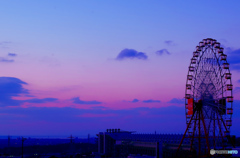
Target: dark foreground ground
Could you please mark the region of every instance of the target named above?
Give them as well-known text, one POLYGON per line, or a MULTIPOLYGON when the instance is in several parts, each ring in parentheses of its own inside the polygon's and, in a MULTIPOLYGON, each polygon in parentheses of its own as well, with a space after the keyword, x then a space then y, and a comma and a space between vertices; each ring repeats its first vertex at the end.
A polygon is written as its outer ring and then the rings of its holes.
MULTIPOLYGON (((35 157, 37 158, 44 157, 48 158, 49 157, 91 157, 92 152, 97 152, 97 144, 85 143, 64 143, 66 144, 46 145, 42 145, 24 146, 23 150, 24 156, 25 157, 35 157)), ((22 147, 7 147, 0 149, 0 157, 21 157, 22 155, 22 147)))

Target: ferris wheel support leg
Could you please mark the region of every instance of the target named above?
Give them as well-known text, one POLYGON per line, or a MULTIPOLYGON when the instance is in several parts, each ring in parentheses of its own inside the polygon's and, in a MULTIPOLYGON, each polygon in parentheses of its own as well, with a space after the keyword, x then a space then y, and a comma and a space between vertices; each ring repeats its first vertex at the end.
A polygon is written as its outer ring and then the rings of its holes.
POLYGON ((214 150, 215 148, 215 144, 216 146, 215 139, 216 137, 215 132, 216 128, 215 127, 215 117, 216 117, 214 112, 214 120, 213 124, 214 122, 213 126, 214 124, 213 130, 214 128, 213 133, 213 138, 214 150))
POLYGON ((222 143, 223 149, 225 149, 224 145, 224 141, 222 133, 221 124, 219 121, 219 118, 217 113, 217 119, 219 127, 220 133, 222 139, 222 143))
MULTIPOLYGON (((211 119, 207 129, 208 129, 207 132, 209 137, 210 128, 212 121, 212 119, 211 119)), ((211 113, 211 117, 213 114, 214 113, 211 113)))
POLYGON ((176 157, 178 157, 178 155, 177 155, 180 148, 186 135, 186 131, 187 132, 193 118, 196 110, 194 110, 193 114, 188 124, 183 136, 179 145, 176 153, 176 157))
POLYGON ((198 124, 199 122, 198 126, 199 124, 198 130, 199 128, 198 139, 199 149, 199 153, 198 154, 200 158, 201 152, 201 140, 200 136, 201 138, 200 132, 201 134, 200 127, 200 120, 201 122, 200 116, 201 118, 200 114, 200 110, 198 110, 198 124))
POLYGON ((196 120, 194 120, 194 124, 193 135, 191 140, 190 151, 192 151, 192 147, 195 134, 196 126, 196 120))
POLYGON ((208 149, 207 155, 211 154, 210 153, 210 150, 208 138, 208 133, 206 129, 205 122, 203 116, 202 110, 199 112, 201 113, 201 117, 203 124, 205 135, 205 137, 208 149))
MULTIPOLYGON (((211 117, 213 117, 213 119, 211 119, 209 124, 207 128, 208 130, 207 129, 208 135, 208 139, 210 139, 212 137, 213 138, 213 142, 212 143, 214 147, 215 141, 215 113, 211 112, 211 117), (214 128, 213 133, 213 135, 214 136, 210 136, 210 128, 213 123, 213 130, 214 128)), ((209 146, 211 146, 210 143, 209 141, 209 146)))
MULTIPOLYGON (((219 133, 216 137, 216 133, 214 133, 215 137, 214 138, 214 149, 216 149, 217 141, 218 143, 219 133)), ((215 120, 219 117, 215 118, 214 123, 216 122, 217 123, 215 120)), ((215 123, 214 125, 214 129, 217 129, 215 127, 215 123)), ((216 116, 217 116, 217 115, 216 114, 216 116)))

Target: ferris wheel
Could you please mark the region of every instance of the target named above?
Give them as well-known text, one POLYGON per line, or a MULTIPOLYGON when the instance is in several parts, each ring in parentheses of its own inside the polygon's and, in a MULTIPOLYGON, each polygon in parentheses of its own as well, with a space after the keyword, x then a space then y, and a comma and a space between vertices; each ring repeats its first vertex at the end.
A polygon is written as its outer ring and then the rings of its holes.
POLYGON ((184 139, 188 139, 190 142, 190 150, 195 150, 200 157, 204 155, 209 155, 210 149, 225 149, 229 143, 230 129, 232 125, 233 103, 233 98, 232 91, 233 87, 231 79, 231 74, 229 68, 229 64, 227 61, 227 55, 222 51, 224 50, 219 43, 214 39, 208 38, 202 40, 196 47, 196 49, 193 53, 188 70, 185 93, 185 109, 186 121, 187 127, 182 140, 179 146, 179 149, 184 139))

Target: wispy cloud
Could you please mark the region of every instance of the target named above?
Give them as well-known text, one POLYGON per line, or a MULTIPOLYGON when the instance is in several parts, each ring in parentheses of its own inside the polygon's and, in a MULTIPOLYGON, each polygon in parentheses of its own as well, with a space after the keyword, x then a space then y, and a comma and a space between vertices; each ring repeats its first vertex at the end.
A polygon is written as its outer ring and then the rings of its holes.
MULTIPOLYGON (((51 130, 56 133, 56 127, 58 127, 58 132, 66 132, 65 129, 68 128, 67 132, 68 131, 75 131, 79 132, 79 126, 88 128, 90 130, 94 130, 97 128, 98 133, 100 128, 100 130, 104 130, 108 128, 119 128, 129 130, 133 130, 141 132, 145 132, 154 131, 157 126, 166 127, 161 129, 161 132, 178 132, 183 133, 186 127, 185 124, 185 114, 184 107, 172 106, 164 107, 154 108, 144 107, 124 109, 119 110, 108 108, 109 109, 97 108, 75 108, 65 107, 61 108, 53 107, 33 107, 23 108, 19 107, 13 108, 2 107, 0 111, 1 120, 5 123, 1 124, 3 129, 6 128, 11 128, 17 131, 23 127, 20 125, 31 123, 31 126, 25 126, 25 131, 33 129, 35 130, 30 134, 35 134, 36 129, 40 129, 40 133, 44 133, 50 134, 51 130), (98 124, 97 122, 103 122, 98 124), (142 128, 143 126, 148 128, 142 128), (44 126, 46 128, 41 128, 44 126)), ((235 111, 236 114, 240 113, 240 100, 234 101, 236 106, 235 111)), ((236 120, 236 125, 240 117, 240 115, 236 115, 235 118, 236 120)), ((234 131, 239 131, 239 126, 234 126, 234 131)))
POLYGON ((168 102, 168 103, 179 104, 184 104, 185 103, 185 99, 184 98, 182 99, 173 98, 173 99, 168 102))
POLYGON ((47 98, 39 99, 36 98, 32 99, 24 100, 24 102, 33 103, 41 103, 54 102, 58 100, 57 98, 47 98))
POLYGON ((8 53, 8 56, 14 57, 18 55, 15 53, 8 53))
POLYGON ((146 60, 148 57, 145 53, 136 51, 137 50, 131 49, 125 49, 121 51, 116 58, 116 60, 121 60, 129 58, 132 59, 137 59, 146 60))
MULTIPOLYGON (((95 130, 97 127, 99 133, 99 129, 104 130, 108 128, 115 128, 115 127, 128 130, 135 130, 143 132, 155 131, 156 126, 163 126, 167 124, 169 125, 167 129, 175 129, 174 132, 179 132, 181 131, 176 131, 177 127, 182 127, 182 131, 184 132, 184 124, 185 122, 184 109, 177 107, 147 108, 149 107, 126 109, 119 110, 109 109, 81 109, 66 107, 62 108, 52 107, 31 107, 25 108, 17 107, 15 108, 2 108, 0 112, 1 120, 4 120, 4 124, 2 124, 2 129, 6 124, 10 124, 6 128, 14 127, 14 130, 19 130, 22 128, 21 124, 31 123, 31 126, 26 126, 25 130, 36 129, 31 134, 35 134, 37 128, 42 133, 46 133, 51 134, 51 130, 56 132, 56 127, 58 127, 58 132, 66 132, 65 129, 68 128, 67 132, 68 131, 79 131, 79 126, 85 127, 91 130, 95 130), (143 126, 147 127, 146 131, 142 131, 143 126), (103 122, 99 124, 95 122, 103 122), (46 128, 38 128, 43 126, 46 128), (14 120, 18 120, 17 122, 14 120)), ((162 131, 167 132, 169 131, 162 131)))
POLYGON ((0 58, 0 62, 5 62, 10 63, 15 61, 12 59, 8 59, 1 57, 0 58))
POLYGON ((7 41, 1 41, 0 44, 0 48, 8 48, 8 45, 12 43, 13 42, 7 41))
POLYGON ((169 46, 171 46, 175 45, 173 41, 171 40, 167 40, 163 42, 169 46))
POLYGON ((143 103, 160 103, 162 101, 158 100, 148 99, 150 100, 143 100, 143 103))
POLYGON ((240 93, 240 87, 236 87, 233 89, 233 93, 240 93))
POLYGON ((128 102, 135 103, 139 102, 139 100, 138 99, 134 99, 131 101, 128 102))
POLYGON ((21 104, 23 102, 21 101, 12 99, 12 97, 19 96, 21 95, 19 94, 27 94, 30 92, 27 89, 23 88, 23 85, 27 85, 27 83, 17 78, 11 77, 0 77, 0 105, 3 106, 17 106, 21 104))
POLYGON ((157 51, 156 52, 157 55, 161 55, 165 54, 170 55, 170 52, 166 49, 162 49, 157 51))
POLYGON ((225 51, 228 56, 227 59, 230 64, 230 68, 233 70, 237 70, 240 71, 240 49, 235 49, 235 50, 229 47, 224 47, 225 51))
POLYGON ((99 104, 103 103, 95 100, 90 101, 86 101, 80 100, 80 98, 79 97, 76 97, 71 99, 73 102, 73 103, 78 104, 84 104, 88 105, 95 104, 99 104))
POLYGON ((0 106, 19 106, 27 102, 28 103, 41 103, 54 102, 58 100, 57 98, 45 98, 41 99, 35 98, 31 99, 21 100, 13 99, 13 97, 21 96, 21 95, 34 97, 33 96, 29 94, 29 90, 24 88, 23 85, 27 85, 27 83, 17 78, 13 77, 0 77, 0 106))

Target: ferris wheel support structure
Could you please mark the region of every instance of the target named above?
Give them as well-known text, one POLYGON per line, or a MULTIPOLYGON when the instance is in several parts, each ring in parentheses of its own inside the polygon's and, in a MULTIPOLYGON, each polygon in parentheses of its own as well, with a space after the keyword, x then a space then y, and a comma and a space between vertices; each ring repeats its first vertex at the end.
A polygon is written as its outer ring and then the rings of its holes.
POLYGON ((208 38, 202 40, 196 48, 191 59, 187 77, 185 93, 185 111, 187 127, 185 131, 182 139, 178 147, 178 151, 179 151, 185 139, 191 144, 189 150, 197 156, 202 157, 210 156, 210 149, 225 149, 229 147, 231 142, 230 141, 230 128, 232 125, 233 103, 233 98, 232 91, 233 87, 231 79, 231 74, 229 68, 229 64, 227 61, 227 55, 223 53, 223 49, 219 43, 214 39, 208 38))

